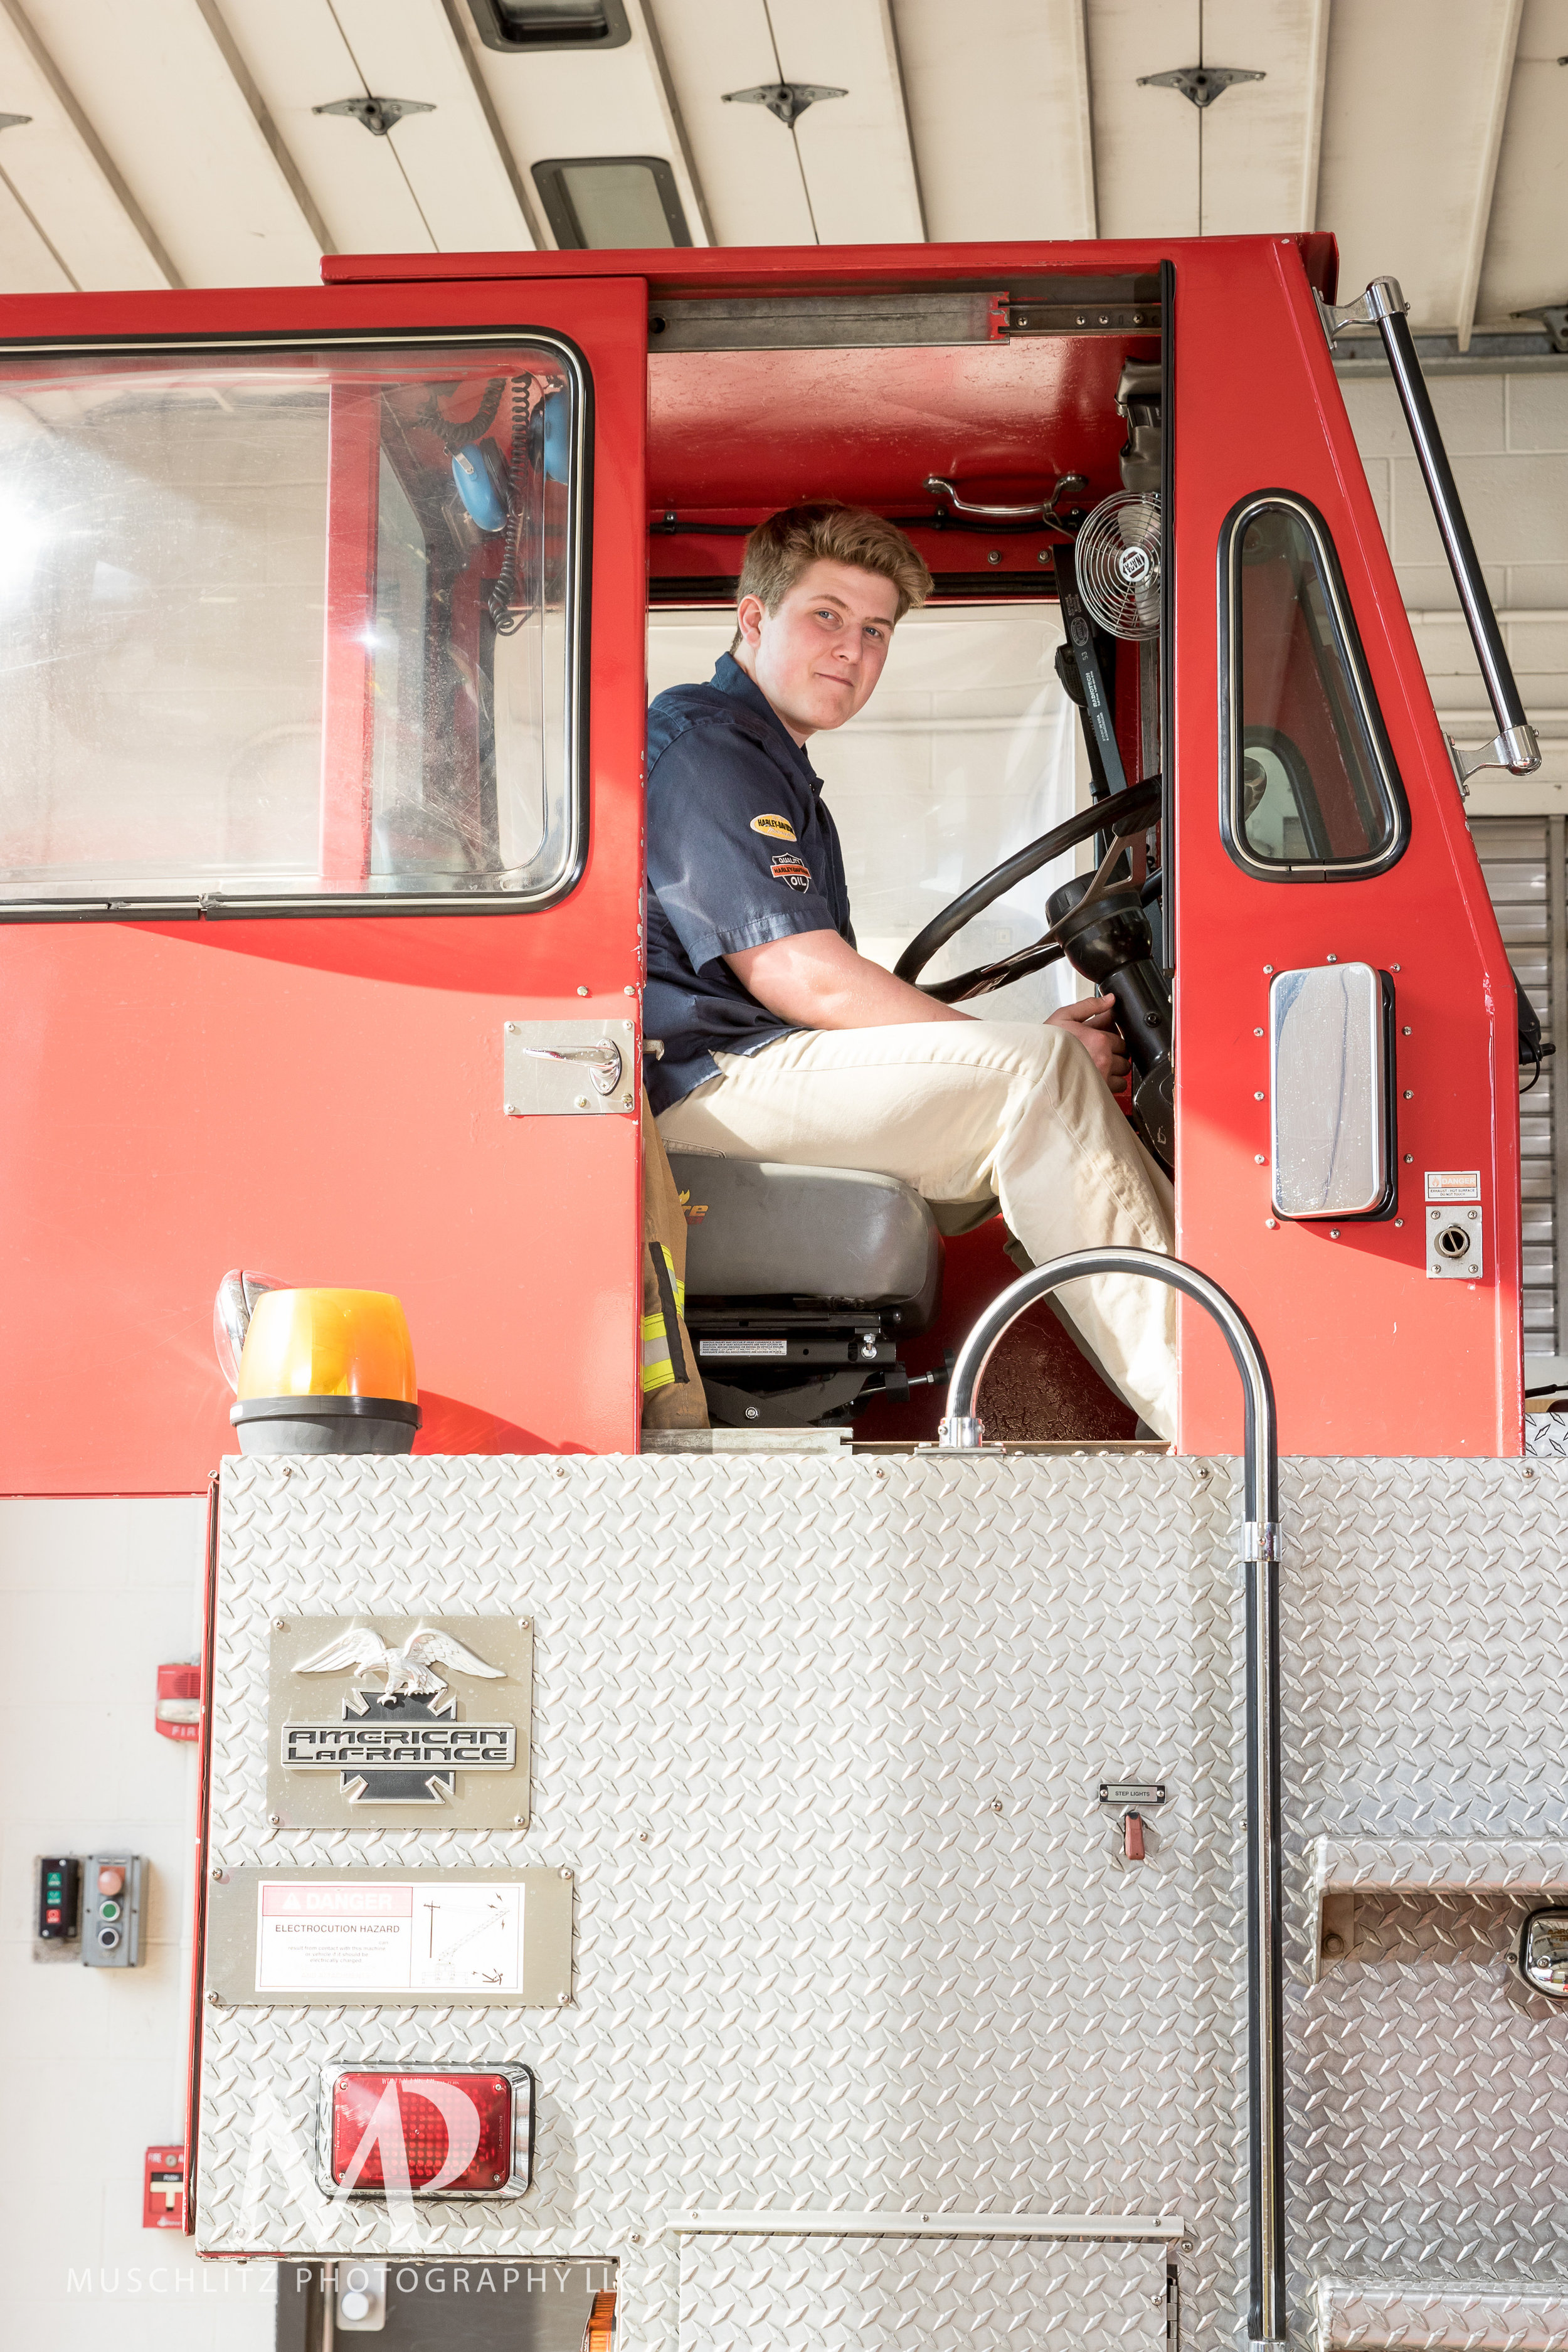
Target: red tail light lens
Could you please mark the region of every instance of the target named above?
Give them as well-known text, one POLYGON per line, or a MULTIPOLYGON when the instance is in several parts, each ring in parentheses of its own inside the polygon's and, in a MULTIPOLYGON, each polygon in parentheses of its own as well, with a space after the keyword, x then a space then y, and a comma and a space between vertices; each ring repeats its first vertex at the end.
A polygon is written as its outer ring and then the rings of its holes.
POLYGON ((335 2188, 397 2195, 482 2194, 506 2188, 512 2179, 514 2158, 514 2084, 505 2074, 478 2069, 436 2072, 344 2072, 333 2083, 331 2116, 331 2178, 335 2188))

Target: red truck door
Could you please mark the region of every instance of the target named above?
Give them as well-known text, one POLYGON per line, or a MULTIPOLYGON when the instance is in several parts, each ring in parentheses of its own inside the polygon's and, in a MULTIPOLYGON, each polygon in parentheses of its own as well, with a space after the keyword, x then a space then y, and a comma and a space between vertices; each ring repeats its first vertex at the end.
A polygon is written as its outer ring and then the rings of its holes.
MULTIPOLYGON (((1521 1450, 1521 1373, 1516 1014, 1511 975, 1296 242, 1214 240, 1177 266, 1173 308, 1178 1156, 1179 1252, 1241 1301, 1275 1370, 1283 1451, 1305 1455, 1514 1454, 1521 1450), (1277 1216, 1271 1191, 1270 985, 1280 973, 1364 965, 1391 982, 1395 1192, 1378 1213, 1343 1218, 1277 1216), (1429 1276, 1429 1203, 1455 1201, 1480 1239, 1478 1279, 1429 1276)), ((1229 1364, 1194 1314, 1184 1318, 1181 1449, 1200 1454, 1238 1447, 1229 1364)))
POLYGON ((11 1492, 53 1494, 194 1489, 234 1443, 210 1335, 213 1292, 226 1267, 399 1294, 413 1331, 425 1417, 420 1451, 616 1449, 637 1444, 637 1047, 626 1054, 627 1092, 582 1116, 508 1118, 502 1097, 507 1022, 637 1023, 643 725, 645 291, 639 279, 593 282, 380 284, 296 291, 8 302, 0 309, 0 493, 9 543, 0 718, 10 815, 0 848, 0 1087, 7 1107, 0 1149, 0 1416, 11 1492))

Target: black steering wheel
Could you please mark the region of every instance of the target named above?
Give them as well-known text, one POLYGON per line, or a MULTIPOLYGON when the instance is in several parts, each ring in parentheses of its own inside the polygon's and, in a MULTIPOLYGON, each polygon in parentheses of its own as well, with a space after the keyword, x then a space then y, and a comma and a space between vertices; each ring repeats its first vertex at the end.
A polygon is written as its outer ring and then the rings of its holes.
POLYGON ((994 991, 1042 969, 1063 956, 1063 947, 1047 933, 1030 946, 939 983, 920 984, 919 974, 938 950, 964 926, 1022 879, 1099 832, 1121 840, 1145 830, 1160 811, 1163 781, 1157 773, 1070 816, 1002 863, 956 898, 917 935, 897 962, 895 974, 942 1003, 953 1003, 994 991))

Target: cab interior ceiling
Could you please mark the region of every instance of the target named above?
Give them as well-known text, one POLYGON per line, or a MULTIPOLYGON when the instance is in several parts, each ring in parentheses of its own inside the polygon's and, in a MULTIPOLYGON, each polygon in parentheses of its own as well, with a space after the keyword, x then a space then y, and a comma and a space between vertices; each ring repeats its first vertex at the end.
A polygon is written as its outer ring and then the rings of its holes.
POLYGON ((937 596, 1037 595, 1055 590, 1051 551, 1085 511, 1123 487, 1119 460, 1129 429, 1116 400, 1124 364, 1160 359, 1158 280, 919 289, 908 296, 815 290, 809 295, 656 296, 650 311, 647 457, 650 598, 662 604, 731 602, 745 531, 778 507, 830 497, 867 506, 901 523, 932 571, 937 596), (971 502, 1039 507, 1064 474, 1087 478, 1061 504, 1065 520, 963 521, 925 484, 941 476, 971 502))

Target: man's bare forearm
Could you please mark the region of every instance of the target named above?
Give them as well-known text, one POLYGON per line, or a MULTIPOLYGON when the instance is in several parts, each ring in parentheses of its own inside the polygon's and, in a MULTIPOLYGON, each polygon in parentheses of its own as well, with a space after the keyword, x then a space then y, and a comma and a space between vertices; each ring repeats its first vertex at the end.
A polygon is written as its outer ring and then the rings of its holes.
POLYGON ((725 960, 752 996, 780 1019, 809 1029, 830 1030, 964 1020, 969 1016, 933 1000, 859 954, 833 930, 796 934, 728 956, 725 960))

